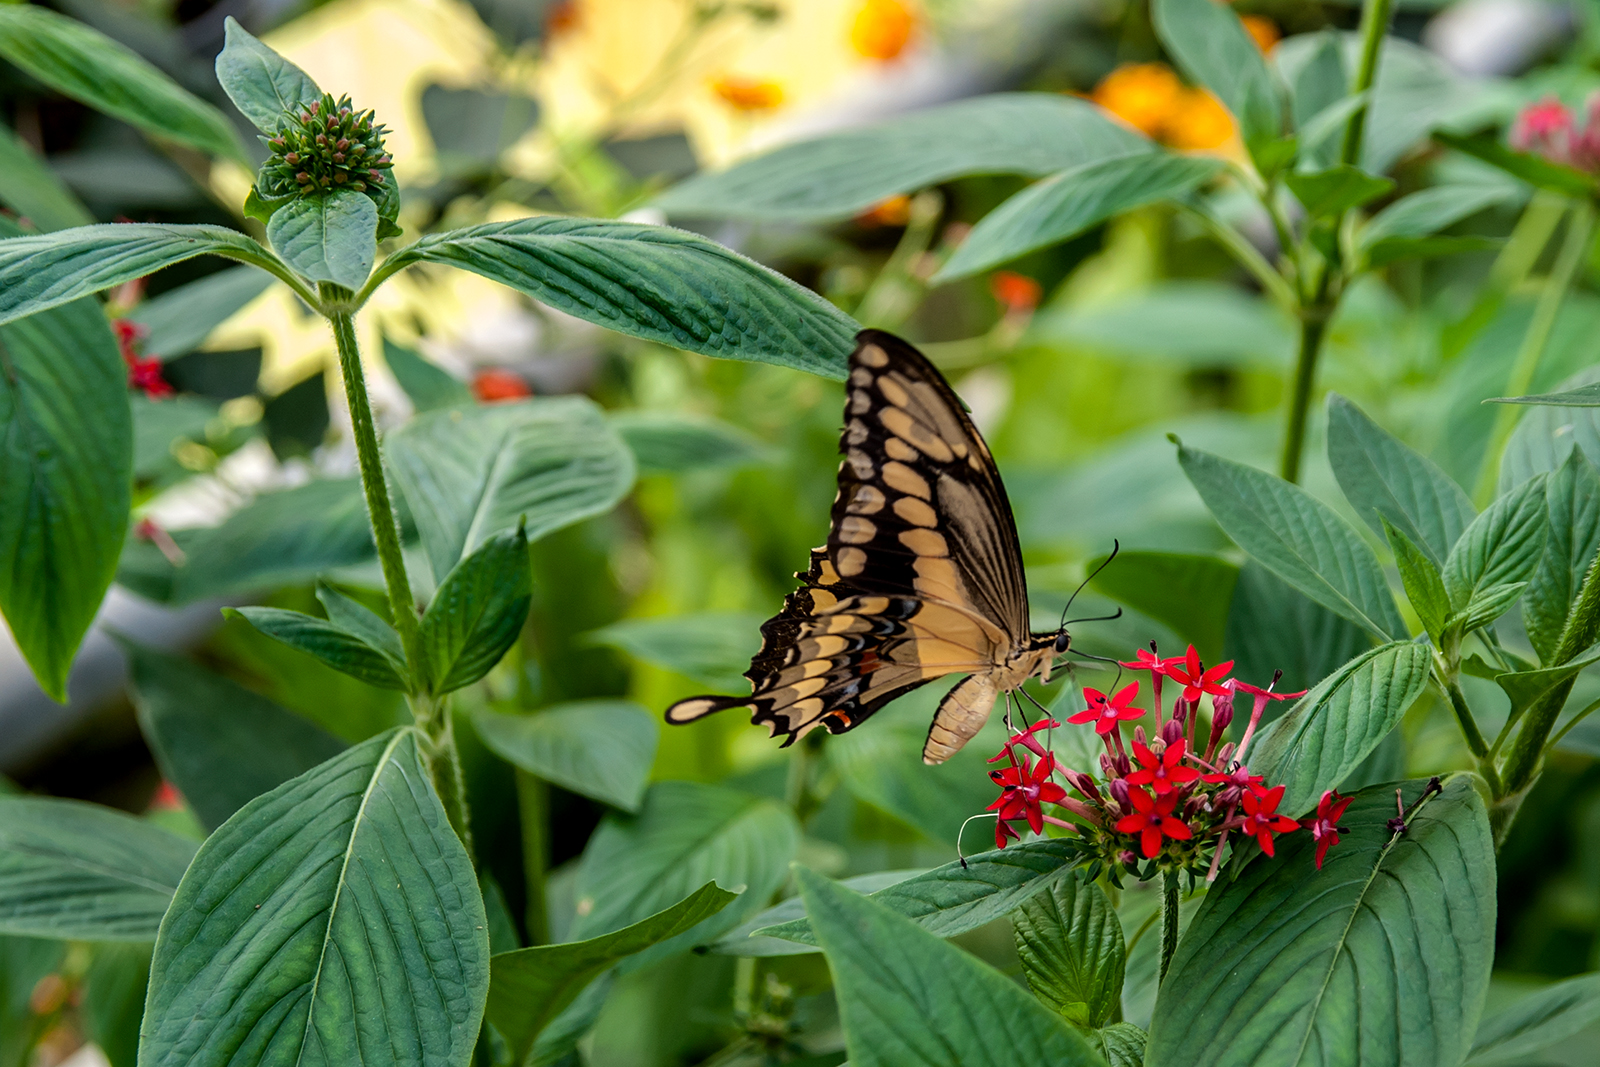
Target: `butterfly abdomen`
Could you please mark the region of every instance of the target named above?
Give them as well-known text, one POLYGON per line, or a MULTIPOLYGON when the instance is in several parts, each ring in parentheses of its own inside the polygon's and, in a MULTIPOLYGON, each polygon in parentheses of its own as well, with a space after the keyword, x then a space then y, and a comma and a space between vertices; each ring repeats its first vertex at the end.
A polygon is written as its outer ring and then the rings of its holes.
POLYGON ((923 763, 933 765, 945 762, 979 732, 987 721, 1000 691, 992 673, 984 672, 970 676, 950 690, 940 704, 929 731, 923 751, 923 763))

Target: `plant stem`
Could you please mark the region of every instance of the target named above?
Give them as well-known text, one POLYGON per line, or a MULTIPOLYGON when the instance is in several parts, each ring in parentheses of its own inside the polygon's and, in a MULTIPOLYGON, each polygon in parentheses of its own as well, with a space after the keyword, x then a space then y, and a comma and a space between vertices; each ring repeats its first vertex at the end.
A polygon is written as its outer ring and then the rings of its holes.
MULTIPOLYGON (((1392 14, 1393 0, 1365 0, 1361 22, 1362 50, 1356 78, 1349 95, 1357 95, 1368 92, 1374 84, 1381 56, 1381 48, 1392 14)), ((1369 104, 1363 103, 1353 111, 1347 122, 1341 144, 1340 161, 1348 165, 1358 165, 1363 145, 1365 125, 1369 104)))
POLYGON ((1164 980, 1178 943, 1179 899, 1178 871, 1170 870, 1162 870, 1161 941, 1159 972, 1158 982, 1164 980))
POLYGON ((1300 337, 1280 464, 1280 476, 1286 481, 1297 482, 1300 474, 1307 418, 1317 363, 1325 333, 1330 309, 1316 305, 1302 310, 1300 337))
POLYGON ((518 768, 515 772, 515 782, 521 831, 524 877, 526 887, 525 926, 530 946, 550 943, 546 886, 549 857, 548 824, 548 787, 543 780, 518 768))
POLYGON ((1489 747, 1478 726, 1457 680, 1451 677, 1444 685, 1453 711, 1457 718, 1462 733, 1470 749, 1475 756, 1481 759, 1489 754, 1489 747))
POLYGON ((1194 204, 1179 202, 1174 206, 1183 214, 1194 220, 1226 251, 1257 280, 1269 297, 1286 310, 1293 312, 1298 303, 1293 289, 1283 277, 1244 236, 1205 208, 1194 204))
MULTIPOLYGON (((1565 297, 1586 255, 1594 229, 1594 208, 1585 201, 1572 206, 1566 234, 1554 265, 1542 288, 1533 314, 1518 350, 1505 386, 1507 396, 1521 396, 1529 392, 1565 297)), ((1520 405, 1501 404, 1497 408, 1495 424, 1480 467, 1478 482, 1474 491, 1475 502, 1481 509, 1493 499, 1498 473, 1497 462, 1521 414, 1520 405)))

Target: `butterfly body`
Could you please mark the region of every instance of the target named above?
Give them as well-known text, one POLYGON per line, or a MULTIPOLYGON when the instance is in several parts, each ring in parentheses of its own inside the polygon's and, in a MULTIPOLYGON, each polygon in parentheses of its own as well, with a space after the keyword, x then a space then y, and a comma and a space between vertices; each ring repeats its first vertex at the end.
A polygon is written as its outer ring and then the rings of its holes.
POLYGON ((969 674, 941 701, 923 751, 924 762, 940 764, 979 731, 999 698, 1035 676, 1047 681, 1054 658, 1068 647, 1065 631, 1034 635, 1027 630, 1027 595, 1015 526, 1000 477, 987 447, 943 377, 914 347, 882 331, 863 330, 851 358, 839 473, 828 544, 813 551, 810 570, 796 575, 805 584, 787 597, 782 611, 762 626, 763 644, 745 675, 752 683, 751 697, 692 697, 668 708, 667 721, 680 724, 729 707, 753 707, 752 719, 793 740, 820 725, 837 734, 856 726, 884 704, 922 684, 952 674, 969 674))

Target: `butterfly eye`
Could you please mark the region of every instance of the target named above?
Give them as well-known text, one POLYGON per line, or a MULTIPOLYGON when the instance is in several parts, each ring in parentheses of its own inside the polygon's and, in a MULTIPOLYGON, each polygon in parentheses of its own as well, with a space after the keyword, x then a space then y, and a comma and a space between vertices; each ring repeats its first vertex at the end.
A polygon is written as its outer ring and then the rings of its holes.
POLYGON ((1063 654, 1067 651, 1070 644, 1070 635, 1063 630, 1056 636, 1054 644, 1054 650, 1056 654, 1063 654))

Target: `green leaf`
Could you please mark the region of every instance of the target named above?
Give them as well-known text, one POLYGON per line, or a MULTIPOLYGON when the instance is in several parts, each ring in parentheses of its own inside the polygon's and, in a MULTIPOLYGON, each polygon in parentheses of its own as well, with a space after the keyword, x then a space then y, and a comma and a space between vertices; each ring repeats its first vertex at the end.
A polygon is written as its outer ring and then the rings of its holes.
POLYGON ((522 292, 565 313, 627 335, 715 357, 771 363, 842 380, 859 325, 826 300, 785 277, 706 238, 670 227, 605 220, 545 216, 482 225, 423 237, 386 261, 380 276, 419 262, 441 263, 468 270, 522 292))
POLYGON ((1281 370, 1290 367, 1296 331, 1289 317, 1262 296, 1246 293, 1236 285, 1194 280, 1175 280, 1157 283, 1131 292, 1058 308, 1042 308, 1033 321, 1027 336, 1049 343, 1085 349, 1120 360, 1161 361, 1196 370, 1221 366, 1260 367, 1281 370))
POLYGON ((1594 177, 1583 172, 1528 153, 1516 152, 1507 147, 1493 134, 1462 135, 1436 129, 1431 136, 1440 143, 1483 161, 1536 187, 1547 189, 1570 196, 1587 197, 1595 195, 1597 185, 1594 177))
POLYGON ((719 172, 695 176, 662 194, 655 203, 671 215, 818 222, 848 218, 891 196, 920 190, 968 174, 1014 174, 1037 177, 1113 156, 1147 152, 1151 142, 1112 120, 1090 102, 1047 93, 1009 93, 986 95, 926 109, 880 123, 787 145, 719 172))
POLYGON ((672 411, 619 411, 610 416, 612 424, 632 451, 641 473, 680 473, 693 470, 736 468, 760 463, 766 458, 767 450, 761 442, 743 430, 716 420, 685 416, 672 411))
POLYGON ((586 635, 590 643, 619 649, 645 662, 671 670, 717 690, 737 693, 749 690, 749 683, 743 674, 761 644, 760 627, 764 619, 758 615, 743 613, 707 613, 622 620, 586 635))
POLYGON ((247 802, 343 751, 344 744, 303 718, 217 674, 180 658, 126 640, 122 645, 129 659, 131 687, 141 730, 164 777, 178 789, 208 832, 217 828, 247 802))
POLYGON ((321 91, 308 75, 241 27, 231 15, 225 18, 225 46, 216 58, 215 67, 218 80, 237 108, 263 133, 273 134, 287 114, 321 99, 321 91))
POLYGON ((373 647, 356 635, 329 621, 292 610, 249 606, 236 609, 224 608, 224 616, 241 617, 258 631, 288 646, 311 655, 337 670, 377 687, 404 691, 408 688, 405 678, 379 649, 373 647))
POLYGON ((1287 786, 1278 810, 1293 817, 1312 809, 1325 791, 1337 787, 1378 745, 1397 724, 1428 683, 1431 653, 1427 645, 1399 640, 1365 652, 1322 681, 1283 716, 1262 729, 1245 760, 1271 783, 1287 786))
POLYGON ((688 931, 719 912, 739 896, 708 882, 689 896, 666 909, 615 932, 578 942, 538 946, 495 955, 492 959, 487 1016, 511 1046, 513 1064, 524 1064, 538 1034, 594 979, 621 960, 688 931))
POLYGON ((1150 9, 1153 25, 1164 46, 1187 77, 1213 91, 1236 119, 1247 147, 1275 138, 1282 133, 1283 111, 1277 88, 1260 51, 1232 11, 1205 0, 1155 0, 1150 9))
MULTIPOLYGON (((810 928, 802 897, 794 895, 756 914, 706 947, 709 952, 732 956, 766 957, 808 954, 821 951, 813 943, 789 940, 757 934, 758 930, 790 923, 799 920, 800 927, 809 933, 810 928)), ((839 880, 839 885, 867 895, 925 873, 925 868, 874 872, 839 880)))
POLYGON ((630 489, 635 474, 632 456, 593 402, 577 396, 543 399, 464 410, 440 410, 417 417, 386 438, 386 458, 417 525, 436 580, 443 581, 459 562, 490 539, 523 523, 529 541, 612 508, 630 489))
POLYGON ((422 1067, 466 1067, 477 1041, 490 970, 486 916, 469 857, 450 825, 421 760, 417 730, 404 728, 370 739, 248 804, 204 843, 180 886, 157 939, 139 1061, 145 1067, 210 1067, 244 1062, 319 1064, 381 1063, 422 1067))
POLYGON ((41 230, 50 231, 92 224, 95 218, 33 149, 4 124, 0 123, 0 186, 0 201, 41 230))
POLYGON ((1083 1037, 1002 974, 880 904, 801 867, 796 869, 800 890, 832 972, 850 1062, 857 1067, 904 1067, 911 1064, 980 1067, 1024 1063, 1090 1067, 1102 1062, 1083 1037))
POLYGON ((1395 187, 1391 179, 1372 176, 1358 168, 1347 164, 1339 164, 1318 172, 1289 174, 1284 182, 1313 219, 1334 216, 1383 196, 1395 187))
POLYGON ((1590 973, 1555 983, 1525 997, 1480 1022, 1466 1063, 1471 1067, 1529 1062, 1529 1057, 1588 1028, 1600 1019, 1600 973, 1590 973))
POLYGON ((519 768, 566 789, 632 813, 638 810, 642 802, 659 740, 659 726, 655 716, 633 701, 589 700, 556 705, 531 714, 507 714, 483 708, 473 711, 473 724, 488 749, 519 768))
POLYGON ((146 821, 105 807, 63 799, 0 796, 0 934, 101 941, 147 941, 152 938, 195 851, 195 845, 146 821))
MULTIPOLYGON (((126 223, 85 226, 49 234, 17 237, 0 242, 0 323, 7 323, 71 301, 201 255, 212 254, 247 262, 264 262, 267 251, 246 235, 214 225, 182 225, 126 223)), ((32 9, 0 6, 0 13, 32 9)))
POLYGON ((385 337, 383 342, 384 358, 386 364, 419 414, 444 408, 471 406, 476 403, 469 387, 413 350, 399 345, 385 337))
POLYGON ((1529 640, 1543 662, 1549 662, 1554 655, 1571 608, 1589 566, 1600 547, 1600 477, 1579 449, 1574 448, 1560 468, 1547 480, 1545 496, 1549 519, 1547 540, 1541 559, 1531 578, 1523 601, 1522 616, 1529 640))
POLYGON ((251 267, 237 267, 217 272, 139 303, 126 317, 145 326, 148 332, 141 345, 144 354, 168 359, 199 348, 213 330, 263 293, 274 281, 271 275, 251 267))
POLYGON ((1435 236, 1415 238, 1390 238, 1377 243, 1365 252, 1365 265, 1374 269, 1402 261, 1434 258, 1471 252, 1499 249, 1505 245, 1504 239, 1475 235, 1435 236))
MULTIPOLYGON (((1070 876, 1074 866, 1084 859, 1078 844, 1070 839, 1043 839, 967 857, 964 867, 959 861, 898 882, 872 894, 874 900, 938 937, 952 937, 986 924, 1009 913, 1035 895, 1070 876)), ((779 938, 812 946, 819 943, 807 918, 756 929, 755 936, 779 938)))
POLYGON ((330 622, 381 654, 396 674, 403 676, 407 673, 405 655, 399 636, 389 622, 364 605, 320 581, 316 585, 315 595, 323 607, 330 622))
POLYGON ((531 571, 526 537, 522 527, 495 535, 456 565, 440 586, 421 621, 421 636, 435 693, 447 693, 478 681, 492 669, 517 639, 527 618, 531 597, 531 571))
POLYGON ((1012 914, 1015 943, 1024 974, 1035 996, 1080 1028, 1101 1029, 1119 1015, 1126 956, 1122 925, 1104 892, 1095 883, 1074 878, 1056 879, 1049 891, 1035 894, 1012 914))
POLYGON ((1564 663, 1542 668, 1493 674, 1493 679, 1506 693, 1511 703, 1510 712, 1514 718, 1542 697, 1566 683, 1584 669, 1600 661, 1600 647, 1596 647, 1564 663))
POLYGON ((1311 599, 1383 639, 1402 634, 1405 629, 1374 553, 1344 519, 1299 487, 1255 469, 1179 445, 1180 465, 1225 533, 1246 552, 1311 599))
MULTIPOLYGON (((1409 819, 1407 833, 1395 837, 1385 825, 1395 812, 1394 785, 1375 786, 1358 794, 1340 822, 1350 830, 1328 853, 1320 872, 1314 866, 1315 843, 1307 832, 1279 837, 1276 858, 1257 857, 1230 881, 1219 882, 1206 895, 1180 943, 1156 1005, 1146 1061, 1149 1067, 1221 1067, 1342 1062, 1418 1067, 1461 1063, 1467 1051, 1488 987, 1496 915, 1494 850, 1483 800, 1471 775, 1455 775, 1409 819)), ((1415 802, 1425 783, 1404 785, 1404 797, 1415 802)))
POLYGON ((43 8, 29 5, 0 5, 0 54, 54 90, 159 138, 172 140, 214 155, 249 164, 250 160, 229 120, 220 111, 191 94, 127 47, 84 24, 43 8))
POLYGON ((1392 524, 1424 552, 1439 567, 1477 512, 1463 490, 1435 464, 1376 425, 1353 403, 1337 394, 1328 394, 1328 459, 1343 492, 1358 514, 1376 533, 1383 534, 1382 521, 1392 524))
POLYGON ((1394 554, 1397 567, 1410 604, 1417 613, 1427 632, 1437 645, 1453 611, 1437 564, 1403 532, 1390 524, 1387 519, 1380 516, 1386 538, 1394 554))
POLYGON ((938 284, 975 274, 1033 251, 1064 241, 1107 219, 1140 205, 1181 197, 1221 169, 1221 161, 1208 157, 1151 152, 1099 160, 1054 174, 1016 194, 981 219, 931 281, 938 284))
POLYGON ((1365 630, 1309 599, 1254 560, 1245 561, 1230 605, 1225 646, 1236 664, 1236 675, 1263 685, 1277 669, 1285 671, 1279 691, 1308 690, 1372 644, 1365 630))
POLYGON ((1431 235, 1488 207, 1505 202, 1512 197, 1513 191, 1501 185, 1445 185, 1419 191, 1400 198, 1374 215, 1358 232, 1358 246, 1368 251, 1388 240, 1423 237, 1431 235))
POLYGON ((632 968, 715 938, 765 906, 785 878, 799 841, 799 830, 791 813, 775 801, 720 787, 680 781, 653 784, 637 815, 607 814, 586 847, 578 868, 575 889, 578 916, 568 934, 577 941, 621 930, 669 906, 709 880, 731 887, 745 887, 738 901, 710 919, 645 951, 628 963, 632 968))
POLYGON ((1545 546, 1549 522, 1545 498, 1546 475, 1538 475, 1502 496, 1468 526, 1446 560, 1443 570, 1443 579, 1453 605, 1463 608, 1481 589, 1529 580, 1538 565, 1545 546))
POLYGON ((273 248, 285 262, 308 280, 331 282, 353 290, 360 288, 370 274, 376 256, 378 216, 377 207, 371 198, 362 193, 346 189, 337 189, 325 194, 299 197, 273 213, 267 225, 267 236, 273 248))
POLYGON ((1451 619, 1450 625, 1458 625, 1463 633, 1469 633, 1493 622, 1508 611, 1522 594, 1528 582, 1517 582, 1501 585, 1484 587, 1475 592, 1465 607, 1451 619))
MULTIPOLYGON (((0 328, 0 430, 5 442, 4 462, 0 464, 0 608, 18 647, 44 692, 63 702, 72 661, 114 577, 127 532, 131 493, 133 435, 123 360, 103 313, 93 300, 81 300, 0 328)), ((0 239, 0 258, 8 248, 29 238, 0 239)), ((15 231, 8 223, 0 234, 15 231)))
POLYGON ((1600 407, 1600 382, 1556 393, 1511 397, 1492 398, 1491 402, 1499 403, 1569 407, 1600 407))
POLYGON ((229 516, 220 526, 197 532, 185 546, 187 557, 174 575, 173 599, 180 602, 259 591, 277 586, 306 582, 334 569, 362 564, 372 559, 375 551, 360 482, 355 478, 317 480, 291 489, 264 493, 229 516))
POLYGON ((1144 1067, 1148 1035, 1136 1025, 1126 1022, 1117 1022, 1088 1036, 1097 1044, 1109 1067, 1144 1067))
POLYGON ((1222 659, 1229 606, 1239 575, 1239 567, 1219 557, 1180 553, 1130 551, 1120 553, 1112 564, 1103 571, 1098 570, 1105 557, 1088 561, 1086 568, 1095 575, 1090 585, 1101 593, 1172 628, 1181 637, 1193 643, 1209 663, 1222 659))

